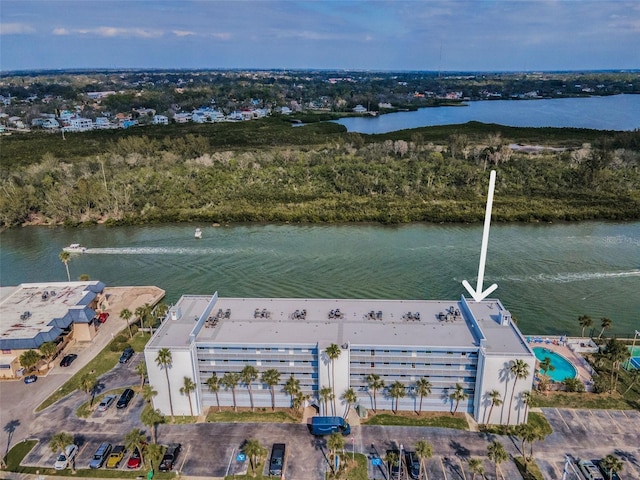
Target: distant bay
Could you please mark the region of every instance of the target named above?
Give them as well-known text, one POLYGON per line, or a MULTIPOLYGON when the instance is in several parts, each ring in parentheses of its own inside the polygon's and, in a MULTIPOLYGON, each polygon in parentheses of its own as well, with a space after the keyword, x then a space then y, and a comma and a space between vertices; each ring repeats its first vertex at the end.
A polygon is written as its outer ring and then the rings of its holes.
MULTIPOLYGON (((413 224, 398 226, 366 224, 330 225, 249 224, 217 227, 201 224, 164 224, 142 226, 67 228, 25 227, 6 230, 0 234, 0 286, 11 286, 26 282, 66 281, 66 270, 58 256, 64 246, 77 242, 89 248, 88 253, 73 256, 69 264, 72 280, 85 273, 112 286, 137 285, 156 285, 166 290, 168 303, 175 302, 182 294, 212 294, 217 290, 221 296, 236 297, 442 299, 457 299, 466 292, 460 281, 467 280, 475 287, 482 233, 482 225, 413 224), (202 229, 203 238, 198 240, 193 237, 196 226, 202 229)), ((491 227, 484 284, 498 283, 496 294, 518 320, 523 332, 531 334, 579 334, 578 317, 586 313, 594 319, 593 334, 598 335, 601 316, 613 319, 613 334, 630 336, 640 325, 640 222, 582 222, 547 224, 497 224, 491 227)))
POLYGON ((640 129, 640 95, 617 95, 613 96, 524 100, 498 100, 469 102, 464 106, 422 108, 415 111, 391 113, 372 117, 350 117, 335 121, 346 127, 348 131, 366 134, 378 134, 401 130, 428 126, 462 124, 472 121, 518 127, 567 127, 603 130, 628 131, 640 129))

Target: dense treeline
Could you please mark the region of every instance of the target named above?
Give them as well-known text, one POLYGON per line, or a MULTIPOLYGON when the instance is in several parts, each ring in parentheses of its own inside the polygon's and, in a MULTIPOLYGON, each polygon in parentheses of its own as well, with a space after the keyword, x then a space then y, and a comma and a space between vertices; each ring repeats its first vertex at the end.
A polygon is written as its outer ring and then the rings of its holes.
POLYGON ((535 221, 640 218, 640 132, 603 132, 569 129, 521 129, 473 123, 464 126, 432 127, 381 135, 347 134, 341 126, 326 123, 294 128, 276 120, 240 124, 144 130, 144 135, 135 135, 133 131, 67 135, 67 139, 40 135, 31 142, 20 136, 2 138, 0 222, 4 227, 30 222, 74 225, 83 222, 132 223, 186 221, 234 222, 247 221, 337 222, 372 221, 390 223, 421 221, 444 222, 471 222, 483 219, 489 168, 498 171, 493 217, 499 221, 535 221), (564 150, 529 153, 508 147, 514 143, 543 143, 570 147, 564 150))

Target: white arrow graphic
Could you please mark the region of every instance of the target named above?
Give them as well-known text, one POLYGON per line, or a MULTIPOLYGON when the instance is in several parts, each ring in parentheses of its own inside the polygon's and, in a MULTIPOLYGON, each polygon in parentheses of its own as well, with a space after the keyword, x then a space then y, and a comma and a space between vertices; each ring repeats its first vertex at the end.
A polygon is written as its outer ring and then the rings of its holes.
POLYGON ((477 303, 481 301, 492 292, 498 288, 497 284, 493 284, 483 291, 483 284, 489 234, 490 227, 493 198, 495 187, 496 172, 493 169, 490 173, 490 178, 487 201, 480 257, 477 281, 477 286, 475 291, 465 279, 461 282, 474 299, 477 303))

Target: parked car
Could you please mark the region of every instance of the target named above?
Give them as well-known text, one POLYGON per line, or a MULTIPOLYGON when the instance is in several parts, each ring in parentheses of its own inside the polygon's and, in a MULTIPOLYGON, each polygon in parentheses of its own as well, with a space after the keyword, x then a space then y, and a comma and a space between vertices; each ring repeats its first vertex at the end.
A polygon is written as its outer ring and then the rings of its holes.
POLYGON ((273 445, 272 450, 269 467, 269 475, 273 475, 282 476, 283 472, 285 456, 285 444, 281 443, 277 443, 273 445))
POLYGON ((109 316, 109 313, 107 312, 102 312, 98 314, 98 319, 100 323, 105 323, 109 316))
POLYGON ((38 378, 36 375, 31 375, 24 377, 24 383, 26 384, 30 384, 36 382, 38 378))
POLYGON ((173 470, 176 461, 181 449, 181 444, 172 444, 168 446, 168 447, 163 457, 159 467, 159 471, 169 471, 173 470))
POLYGON ((123 352, 119 360, 119 363, 123 364, 128 362, 131 358, 135 352, 134 352, 133 348, 129 347, 127 347, 123 352))
MULTIPOLYGON (((138 450, 138 447, 134 448, 133 452, 129 458, 127 464, 127 468, 132 469, 136 469, 141 467, 142 463, 142 457, 139 449, 138 450)), ((142 448, 144 449, 144 444, 142 448)))
POLYGON ((420 471, 420 462, 418 457, 415 452, 411 451, 407 451, 405 454, 406 465, 410 475, 414 479, 419 479, 420 471))
POLYGON ((398 450, 392 449, 386 451, 386 457, 390 459, 393 457, 394 461, 390 461, 388 466, 391 478, 399 478, 400 472, 401 462, 400 451, 398 450))
POLYGON ((105 461, 108 457, 112 449, 112 445, 107 442, 102 442, 98 448, 95 452, 88 466, 92 469, 96 469, 101 468, 105 461))
POLYGON ((123 409, 127 407, 134 395, 134 391, 132 389, 128 388, 124 390, 124 391, 117 402, 116 407, 118 409, 123 409))
POLYGON ((605 479, 607 480, 611 479, 612 480, 621 480, 621 478, 616 471, 610 472, 608 468, 607 468, 603 465, 602 460, 599 461, 595 462, 603 474, 605 479))
POLYGON ((587 480, 605 480, 600 471, 592 461, 588 460, 582 460, 577 463, 581 472, 587 480))
POLYGON ((125 445, 116 445, 113 449, 108 458, 106 465, 107 468, 117 468, 124 457, 125 451, 125 445))
POLYGON ((100 403, 97 408, 98 411, 102 412, 107 410, 115 401, 117 397, 116 395, 106 395, 100 403))
POLYGON ((59 455, 54 465, 54 470, 62 470, 68 468, 69 464, 73 461, 78 451, 78 445, 72 444, 65 447, 64 452, 59 455))
POLYGON ((66 367, 70 366, 73 361, 77 358, 77 354, 68 354, 63 357, 63 358, 60 363, 60 366, 65 367, 66 367))

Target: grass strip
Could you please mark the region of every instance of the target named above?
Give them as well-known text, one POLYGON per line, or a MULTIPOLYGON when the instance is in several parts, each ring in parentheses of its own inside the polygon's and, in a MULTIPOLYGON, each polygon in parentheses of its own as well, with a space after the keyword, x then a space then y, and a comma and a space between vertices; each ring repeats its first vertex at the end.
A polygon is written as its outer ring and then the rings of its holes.
POLYGON ((514 461, 523 479, 524 480, 544 480, 544 477, 537 464, 533 461, 528 463, 524 461, 523 457, 519 456, 514 457, 514 461))
POLYGON ((469 425, 465 418, 456 416, 443 415, 423 417, 386 414, 377 414, 361 423, 368 425, 391 426, 408 426, 431 427, 449 428, 463 430, 469 430, 469 425))
POLYGON ((271 412, 263 411, 249 412, 251 411, 243 412, 223 411, 221 412, 211 412, 207 415, 206 420, 208 422, 235 423, 298 423, 300 420, 295 418, 287 412, 279 411, 271 412))

